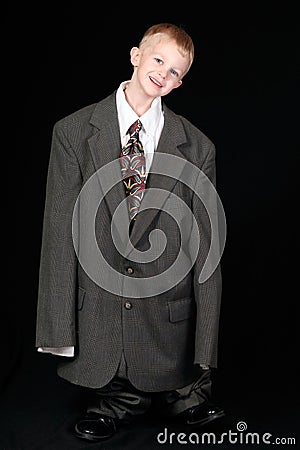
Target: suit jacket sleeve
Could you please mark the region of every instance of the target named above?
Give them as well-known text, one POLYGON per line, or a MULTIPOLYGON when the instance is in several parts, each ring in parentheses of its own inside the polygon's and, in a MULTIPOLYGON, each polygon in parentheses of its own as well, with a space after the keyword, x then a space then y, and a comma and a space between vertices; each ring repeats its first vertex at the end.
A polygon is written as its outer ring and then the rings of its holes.
POLYGON ((74 346, 76 342, 75 319, 75 311, 77 264, 77 258, 74 250, 72 236, 72 219, 73 209, 82 184, 81 174, 76 156, 59 122, 54 127, 53 132, 47 179, 40 263, 36 331, 36 347, 61 347, 74 346))
MULTIPOLYGON (((211 227, 209 218, 203 204, 196 194, 193 198, 193 212, 196 219, 200 233, 200 250, 194 266, 194 294, 197 307, 197 311, 195 341, 195 364, 208 365, 212 367, 217 367, 217 358, 218 336, 221 295, 221 285, 222 287, 220 264, 209 278, 203 283, 199 283, 199 277, 210 246, 211 238, 211 227)), ((201 169, 216 187, 215 147, 211 143, 207 156, 201 169)))

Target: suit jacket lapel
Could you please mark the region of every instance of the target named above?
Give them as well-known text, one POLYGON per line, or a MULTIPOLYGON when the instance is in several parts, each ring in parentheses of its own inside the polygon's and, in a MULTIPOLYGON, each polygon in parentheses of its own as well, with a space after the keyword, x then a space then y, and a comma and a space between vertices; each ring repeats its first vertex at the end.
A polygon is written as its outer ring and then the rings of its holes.
POLYGON ((125 201, 126 197, 125 191, 122 179, 120 165, 118 160, 121 148, 119 125, 116 106, 115 92, 108 97, 97 104, 89 122, 99 130, 88 140, 95 168, 98 170, 105 167, 105 169, 101 170, 99 176, 97 177, 109 211, 112 216, 123 199, 124 201, 120 207, 121 220, 114 222, 117 230, 120 236, 124 236, 124 224, 129 226, 129 218, 128 209, 125 201), (113 195, 107 196, 108 191, 113 187, 113 195))

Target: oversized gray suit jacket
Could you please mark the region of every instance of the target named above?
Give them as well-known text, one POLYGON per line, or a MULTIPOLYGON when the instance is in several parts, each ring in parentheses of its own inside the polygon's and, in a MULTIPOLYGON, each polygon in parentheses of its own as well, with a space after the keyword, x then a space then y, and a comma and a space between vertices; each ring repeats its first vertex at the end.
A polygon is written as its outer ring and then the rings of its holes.
MULTIPOLYGON (((205 283, 199 284, 198 278, 207 255, 210 242, 210 223, 202 203, 189 187, 180 181, 180 172, 177 179, 155 173, 156 157, 159 153, 176 156, 202 170, 215 185, 215 146, 205 135, 185 118, 176 114, 163 104, 165 121, 158 147, 153 158, 153 172, 148 175, 146 189, 157 188, 170 192, 184 201, 196 219, 200 235, 200 246, 196 260, 186 275, 165 292, 143 297, 143 287, 138 287, 136 296, 129 298, 122 288, 116 293, 102 286, 90 276, 79 261, 72 236, 72 225, 74 206, 83 186, 98 170, 119 157, 121 147, 115 95, 115 91, 102 101, 84 108, 57 122, 54 127, 47 182, 40 265, 36 333, 36 347, 51 347, 75 346, 75 358, 64 358, 58 365, 58 374, 65 379, 78 385, 95 388, 106 385, 115 374, 123 351, 127 363, 129 379, 138 389, 151 392, 175 389, 190 383, 197 376, 198 364, 206 364, 216 368, 221 290, 221 277, 220 264, 205 283)), ((167 270, 174 262, 181 245, 186 265, 190 262, 189 252, 193 243, 189 242, 191 223, 179 203, 172 208, 177 209, 178 223, 163 210, 150 208, 143 211, 138 215, 130 238, 135 248, 143 252, 149 249, 149 236, 152 230, 163 229, 167 238, 166 247, 160 256, 152 262, 131 261, 129 257, 117 250, 111 236, 111 220, 117 206, 126 196, 121 178, 101 201, 95 219, 95 234, 98 246, 109 266, 123 276, 123 288, 128 280, 133 284, 137 279, 153 277, 167 270), (129 273, 128 266, 134 270, 129 273)))

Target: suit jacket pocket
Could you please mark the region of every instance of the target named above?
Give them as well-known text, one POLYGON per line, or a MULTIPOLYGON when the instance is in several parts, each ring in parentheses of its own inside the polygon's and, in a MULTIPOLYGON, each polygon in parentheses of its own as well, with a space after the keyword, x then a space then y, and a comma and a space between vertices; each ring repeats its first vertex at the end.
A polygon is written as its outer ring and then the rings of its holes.
POLYGON ((195 314, 195 305, 194 301, 191 297, 187 297, 185 298, 184 298, 168 302, 169 314, 169 318, 170 322, 176 322, 188 319, 194 316, 195 314))
POLYGON ((86 291, 83 288, 79 287, 78 288, 78 302, 77 307, 80 312, 83 308, 86 291))

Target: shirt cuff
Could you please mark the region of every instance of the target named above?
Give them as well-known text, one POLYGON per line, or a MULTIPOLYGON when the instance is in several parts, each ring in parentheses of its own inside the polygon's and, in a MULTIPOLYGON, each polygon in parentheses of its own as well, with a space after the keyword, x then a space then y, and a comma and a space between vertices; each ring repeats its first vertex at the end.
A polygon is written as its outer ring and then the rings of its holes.
POLYGON ((54 355, 60 356, 73 357, 74 355, 74 347, 72 346, 68 347, 62 347, 58 348, 50 347, 40 347, 36 350, 39 352, 46 353, 50 353, 54 355))

